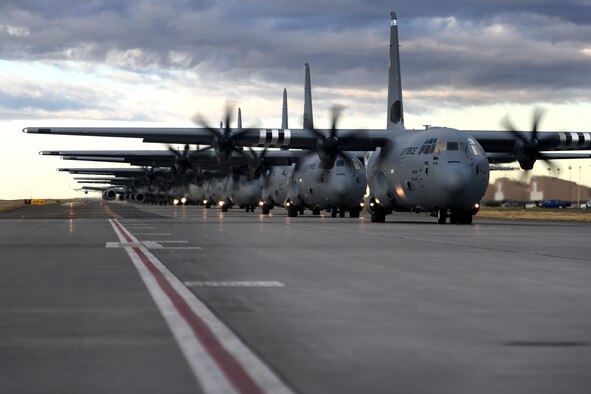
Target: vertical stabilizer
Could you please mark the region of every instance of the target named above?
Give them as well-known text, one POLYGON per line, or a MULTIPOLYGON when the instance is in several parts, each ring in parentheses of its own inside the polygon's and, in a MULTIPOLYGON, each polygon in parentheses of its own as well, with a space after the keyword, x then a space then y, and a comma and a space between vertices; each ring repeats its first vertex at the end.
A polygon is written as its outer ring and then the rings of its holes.
POLYGON ((397 17, 395 12, 391 12, 390 44, 389 61, 388 99, 387 122, 387 129, 391 130, 398 129, 404 129, 403 106, 400 64, 399 47, 399 43, 397 23, 397 17))
POLYGON ((282 115, 282 122, 281 127, 283 130, 288 129, 288 115, 287 94, 287 89, 284 88, 283 94, 282 115))
POLYGON ((242 129, 242 119, 241 108, 238 108, 238 114, 237 125, 238 129, 242 129))
POLYGON ((305 129, 313 129, 314 127, 313 121, 312 100, 311 89, 310 74, 310 70, 309 65, 307 62, 305 65, 305 85, 304 104, 303 127, 305 129))

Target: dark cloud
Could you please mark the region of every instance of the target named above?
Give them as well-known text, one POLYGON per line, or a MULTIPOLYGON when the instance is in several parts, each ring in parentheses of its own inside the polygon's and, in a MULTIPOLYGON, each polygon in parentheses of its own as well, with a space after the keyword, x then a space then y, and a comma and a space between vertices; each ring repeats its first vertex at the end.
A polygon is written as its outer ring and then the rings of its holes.
MULTIPOLYGON (((311 62, 315 86, 381 90, 386 86, 389 16, 393 6, 391 1, 358 1, 344 0, 281 2, 272 0, 250 1, 193 1, 189 0, 155 1, 89 1, 57 0, 49 2, 7 0, 0 5, 0 59, 34 61, 77 60, 94 63, 106 63, 140 72, 194 71, 204 80, 217 79, 231 84, 240 81, 260 81, 283 84, 301 84, 304 62, 311 62)), ((523 101, 523 90, 529 91, 532 98, 547 100, 588 100, 585 90, 591 88, 590 68, 591 4, 590 0, 553 1, 541 0, 415 1, 396 1, 402 49, 403 87, 408 91, 483 90, 498 93, 499 101, 523 101)), ((450 94, 448 100, 464 105, 466 101, 450 94)))

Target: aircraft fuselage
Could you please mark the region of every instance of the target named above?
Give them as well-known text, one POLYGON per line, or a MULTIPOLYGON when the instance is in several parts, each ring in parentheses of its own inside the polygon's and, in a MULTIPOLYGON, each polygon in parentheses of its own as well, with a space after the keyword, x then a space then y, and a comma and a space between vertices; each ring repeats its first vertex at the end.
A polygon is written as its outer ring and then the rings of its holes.
POLYGON ((449 211, 452 215, 463 213, 472 212, 484 194, 488 185, 489 175, 489 166, 487 157, 478 142, 468 134, 452 129, 437 129, 433 128, 425 131, 413 132, 397 137, 389 147, 368 153, 366 160, 367 179, 371 198, 378 201, 369 201, 387 211, 411 211, 436 212, 440 210, 449 211))

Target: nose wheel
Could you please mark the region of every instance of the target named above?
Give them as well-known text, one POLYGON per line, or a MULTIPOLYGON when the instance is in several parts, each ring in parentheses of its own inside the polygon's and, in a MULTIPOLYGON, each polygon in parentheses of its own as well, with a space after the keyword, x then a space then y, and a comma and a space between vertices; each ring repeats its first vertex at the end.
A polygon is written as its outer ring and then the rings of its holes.
POLYGON ((437 219, 439 224, 445 224, 447 220, 447 210, 445 209, 438 209, 437 214, 437 219))

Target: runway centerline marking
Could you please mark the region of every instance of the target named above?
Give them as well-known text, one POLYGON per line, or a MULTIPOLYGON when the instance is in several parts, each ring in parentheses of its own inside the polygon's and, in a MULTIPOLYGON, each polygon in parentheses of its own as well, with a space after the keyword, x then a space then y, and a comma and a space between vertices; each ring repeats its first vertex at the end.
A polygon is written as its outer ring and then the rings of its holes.
POLYGON ((285 287, 285 285, 278 281, 188 281, 184 282, 186 286, 193 287, 251 287, 255 288, 266 287, 285 287))
POLYGON ((129 243, 125 249, 173 334, 192 371, 204 393, 262 393, 287 394, 293 392, 231 331, 175 276, 141 243, 118 220, 108 219, 122 244, 129 243))

